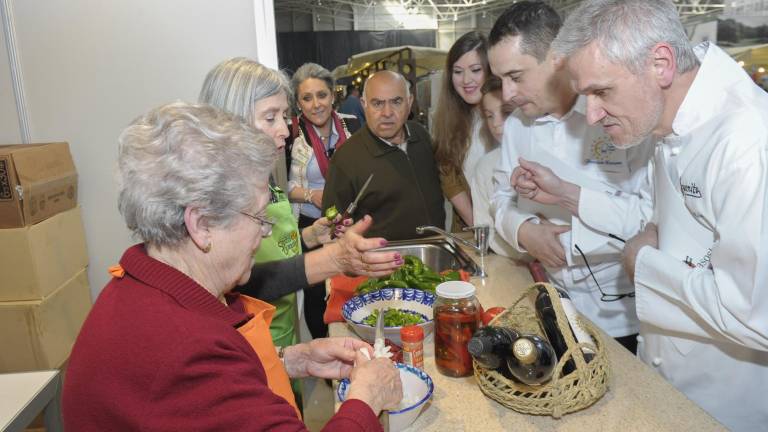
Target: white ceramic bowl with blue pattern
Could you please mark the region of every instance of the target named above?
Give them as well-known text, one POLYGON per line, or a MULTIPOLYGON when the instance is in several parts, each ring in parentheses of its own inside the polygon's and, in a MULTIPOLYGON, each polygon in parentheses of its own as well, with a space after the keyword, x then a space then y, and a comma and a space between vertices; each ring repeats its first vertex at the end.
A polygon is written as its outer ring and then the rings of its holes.
MULTIPOLYGON (((364 324, 363 320, 379 308, 399 309, 404 311, 415 312, 422 316, 424 322, 417 324, 424 329, 425 340, 431 335, 434 326, 433 319, 433 307, 435 300, 435 295, 421 290, 408 288, 385 288, 377 291, 353 297, 342 306, 342 315, 346 321, 361 338, 373 345, 375 337, 375 326, 364 324)), ((384 327, 384 336, 396 344, 401 346, 400 331, 401 327, 384 327)))
MULTIPOLYGON (((428 374, 420 369, 407 365, 398 362, 396 366, 399 370, 403 388, 403 400, 397 410, 389 411, 389 432, 399 432, 404 430, 410 426, 419 415, 426 404, 433 394, 434 386, 432 379, 428 374)), ((337 397, 340 402, 345 401, 350 384, 348 378, 341 381, 337 390, 337 397)))

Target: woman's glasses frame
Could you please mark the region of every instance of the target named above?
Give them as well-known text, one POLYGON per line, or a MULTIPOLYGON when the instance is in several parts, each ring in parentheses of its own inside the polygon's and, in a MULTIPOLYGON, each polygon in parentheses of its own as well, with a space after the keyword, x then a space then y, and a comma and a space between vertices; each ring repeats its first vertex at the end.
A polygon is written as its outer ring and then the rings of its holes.
POLYGON ((244 211, 240 211, 239 213, 250 218, 259 224, 260 224, 262 237, 268 237, 271 235, 273 226, 276 224, 275 220, 267 216, 257 215, 253 215, 244 211))

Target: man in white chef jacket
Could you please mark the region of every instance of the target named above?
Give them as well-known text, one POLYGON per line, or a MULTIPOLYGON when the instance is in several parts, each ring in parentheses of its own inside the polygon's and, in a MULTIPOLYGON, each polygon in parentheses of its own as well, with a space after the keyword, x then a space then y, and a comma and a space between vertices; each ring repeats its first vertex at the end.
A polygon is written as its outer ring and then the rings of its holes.
MULTIPOLYGON (((621 265, 622 244, 583 222, 579 217, 554 205, 540 205, 516 193, 510 181, 518 164, 533 161, 553 167, 557 174, 582 187, 615 197, 635 197, 635 202, 651 202, 640 198, 641 185, 645 183, 649 149, 642 148, 626 150, 616 148, 600 126, 589 126, 586 121, 586 98, 580 97, 571 89, 569 77, 562 61, 552 56, 549 48, 562 23, 553 8, 542 2, 522 1, 508 8, 498 19, 489 35, 489 61, 492 72, 502 80, 502 99, 519 107, 505 122, 500 160, 494 172, 493 206, 497 233, 519 251, 528 253, 543 263, 552 282, 568 292, 575 308, 634 353, 638 328, 631 283, 621 265), (581 253, 585 255, 593 273, 592 277, 581 253)), ((617 228, 612 234, 631 237, 639 231, 639 221, 633 219, 635 225, 617 228)))
MULTIPOLYGON (((766 148, 768 144, 768 97, 728 55, 712 43, 691 46, 672 2, 664 0, 586 0, 570 15, 552 46, 554 52, 567 57, 566 65, 576 90, 587 97, 587 117, 590 124, 600 124, 619 147, 647 146, 646 137, 656 138, 651 174, 654 197, 653 224, 627 242, 624 253, 625 267, 635 279, 637 314, 641 322, 639 356, 685 394, 730 429, 740 431, 768 430, 768 300, 766 210, 766 148)), ((565 202, 568 198, 553 188, 559 181, 552 172, 539 166, 529 166, 518 189, 536 200, 565 202)), ((597 210, 611 204, 604 195, 581 193, 580 200, 596 211, 581 215, 596 226, 615 224, 597 210)), ((637 217, 628 208, 623 219, 637 217)))

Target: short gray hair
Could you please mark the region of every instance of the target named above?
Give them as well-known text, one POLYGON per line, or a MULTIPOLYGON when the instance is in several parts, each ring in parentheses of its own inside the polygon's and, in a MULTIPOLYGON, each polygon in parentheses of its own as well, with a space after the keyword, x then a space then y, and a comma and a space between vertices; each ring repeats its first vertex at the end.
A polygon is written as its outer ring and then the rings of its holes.
POLYGON ((177 102, 158 107, 139 117, 120 134, 117 177, 118 189, 118 207, 129 229, 144 242, 157 245, 176 246, 188 237, 184 219, 185 209, 190 206, 198 208, 211 226, 227 226, 238 212, 251 208, 258 197, 254 194, 258 187, 266 185, 269 173, 276 158, 276 149, 271 138, 232 115, 205 105, 195 105, 177 102))
POLYGON ((286 95, 287 100, 291 101, 291 92, 288 80, 284 73, 267 67, 255 61, 242 57, 237 57, 225 61, 217 65, 207 74, 199 96, 198 101, 239 116, 249 124, 254 125, 254 107, 256 103, 265 98, 270 97, 282 92, 286 95))
POLYGON ((609 61, 622 65, 634 74, 640 74, 650 59, 649 50, 658 43, 669 43, 675 54, 678 73, 684 73, 695 68, 699 63, 679 18, 676 8, 672 2, 667 0, 589 0, 584 2, 568 16, 560 32, 552 44, 552 48, 555 53, 568 57, 595 41, 609 61))
POLYGON ((331 73, 321 65, 314 63, 305 63, 296 70, 291 79, 291 87, 294 97, 298 99, 298 89, 301 84, 308 79, 312 78, 324 81, 331 93, 334 93, 335 81, 331 73))

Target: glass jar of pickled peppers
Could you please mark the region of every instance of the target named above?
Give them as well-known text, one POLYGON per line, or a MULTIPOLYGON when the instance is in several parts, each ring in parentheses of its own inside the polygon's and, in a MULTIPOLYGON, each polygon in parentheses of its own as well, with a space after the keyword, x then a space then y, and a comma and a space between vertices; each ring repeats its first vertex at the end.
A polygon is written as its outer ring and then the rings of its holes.
POLYGON ((452 377, 462 377, 471 375, 473 371, 472 358, 467 347, 468 343, 477 329, 481 320, 481 307, 475 296, 476 289, 471 283, 460 281, 448 281, 438 285, 436 289, 437 298, 434 304, 435 359, 437 368, 442 374, 452 377))

